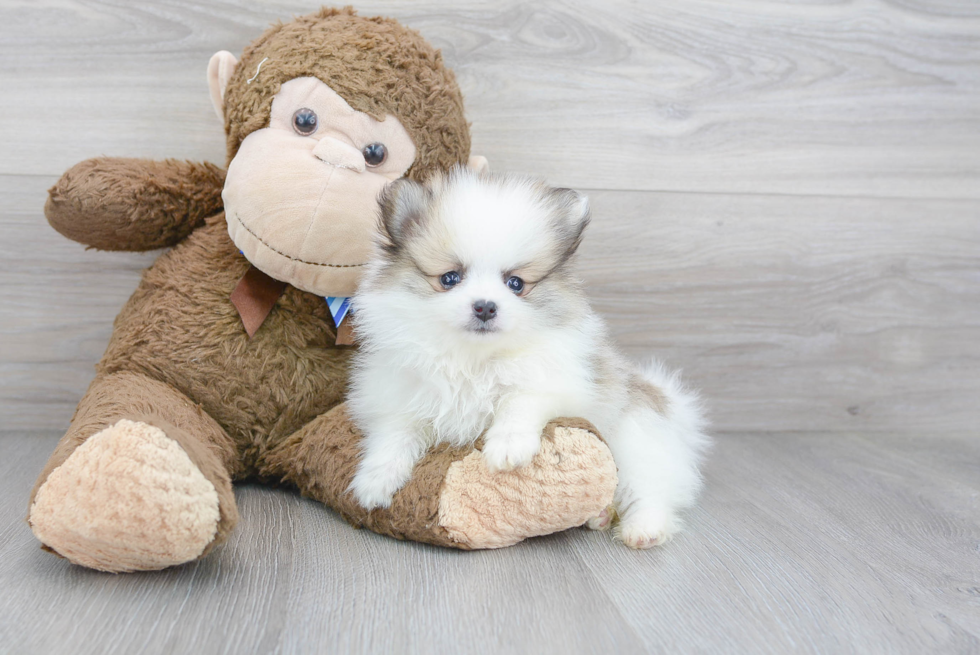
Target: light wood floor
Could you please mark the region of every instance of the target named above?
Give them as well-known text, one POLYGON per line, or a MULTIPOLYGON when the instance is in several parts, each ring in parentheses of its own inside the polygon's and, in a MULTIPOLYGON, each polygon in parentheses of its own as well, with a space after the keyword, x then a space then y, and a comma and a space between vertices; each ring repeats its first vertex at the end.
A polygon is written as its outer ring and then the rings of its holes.
POLYGON ((112 319, 156 255, 89 252, 54 233, 42 218, 45 191, 72 163, 100 154, 224 162, 224 138, 210 105, 203 71, 212 52, 238 52, 272 21, 313 10, 315 3, 267 1, 0 0, 0 653, 609 652, 980 652, 980 5, 970 0, 917 0, 785 3, 756 0, 423 1, 358 3, 361 13, 394 15, 440 46, 463 86, 476 151, 496 168, 534 173, 590 193, 596 214, 578 263, 593 300, 629 354, 662 357, 704 393, 719 439, 708 464, 706 494, 680 538, 653 553, 633 553, 603 535, 574 530, 496 552, 460 553, 397 542, 348 528, 336 515, 287 491, 244 486, 237 491, 243 518, 231 541, 202 562, 156 574, 112 576, 79 569, 40 551, 23 520, 28 490, 89 381, 110 334, 112 319))
POLYGON ((40 550, 23 521, 25 495, 55 442, 54 435, 5 435, 0 475, 0 643, 12 653, 263 653, 280 652, 489 653, 740 652, 967 653, 980 651, 980 525, 980 444, 975 438, 919 437, 882 439, 850 434, 732 434, 721 435, 706 471, 708 488, 685 533, 654 552, 632 552, 603 533, 576 530, 533 540, 505 550, 465 553, 397 541, 351 528, 326 508, 287 491, 248 486, 237 489, 243 520, 229 542, 203 561, 163 572, 113 576, 75 567, 40 550))

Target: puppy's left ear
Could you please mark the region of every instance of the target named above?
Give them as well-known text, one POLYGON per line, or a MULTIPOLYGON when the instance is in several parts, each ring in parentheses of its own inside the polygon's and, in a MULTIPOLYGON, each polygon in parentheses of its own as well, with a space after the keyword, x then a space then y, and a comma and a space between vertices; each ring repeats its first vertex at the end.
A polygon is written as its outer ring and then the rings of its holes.
POLYGON ((564 248, 566 257, 574 253, 581 242, 583 234, 591 219, 591 211, 589 201, 587 197, 571 189, 563 188, 550 189, 549 198, 553 206, 559 235, 564 248))
POLYGON ((421 184, 407 178, 401 178, 387 185, 380 196, 381 219, 382 227, 393 246, 400 246, 409 235, 423 223, 432 194, 430 190, 421 184))

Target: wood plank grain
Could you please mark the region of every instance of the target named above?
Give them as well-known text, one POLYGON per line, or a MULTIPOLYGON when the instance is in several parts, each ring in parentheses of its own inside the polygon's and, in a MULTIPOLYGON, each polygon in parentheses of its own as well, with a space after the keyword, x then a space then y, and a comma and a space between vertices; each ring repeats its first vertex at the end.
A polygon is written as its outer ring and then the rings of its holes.
POLYGON ((689 531, 651 558, 638 555, 626 562, 610 545, 580 538, 573 543, 580 556, 605 581, 610 597, 652 651, 785 653, 789 652, 966 653, 980 650, 980 608, 978 552, 980 461, 976 435, 957 440, 923 434, 910 437, 794 433, 782 435, 727 435, 719 439, 706 467, 706 491, 700 507, 689 516, 689 531))
POLYGON ((718 430, 767 430, 956 431, 976 433, 980 412, 976 399, 980 383, 980 207, 975 201, 933 201, 607 192, 593 193, 594 219, 583 246, 580 267, 595 307, 608 319, 619 342, 635 357, 656 356, 684 369, 691 383, 702 389, 718 430))
POLYGON ((732 434, 719 439, 706 468, 707 486, 700 506, 688 515, 688 529, 665 547, 649 552, 632 552, 604 533, 573 530, 502 550, 465 553, 400 542, 351 528, 331 512, 288 491, 246 486, 237 489, 243 520, 228 543, 200 562, 158 573, 109 575, 77 568, 40 550, 22 519, 29 486, 54 444, 54 435, 0 433, 0 587, 0 643, 19 653, 145 653, 192 652, 224 653, 383 652, 416 653, 552 653, 729 652, 733 653, 976 652, 980 647, 980 554, 980 441, 931 435, 869 437, 861 434, 732 434))
MULTIPOLYGON (((498 168, 538 173, 566 185, 589 188, 950 198, 980 197, 980 65, 980 11, 970 2, 835 3, 775 3, 764 0, 672 2, 616 0, 605 2, 466 2, 366 2, 358 5, 364 14, 391 14, 419 30, 441 48, 459 76, 473 125, 474 148, 498 168)), ((0 9, 0 84, 0 139, 6 146, 0 172, 56 175, 80 159, 100 154, 224 160, 222 131, 210 108, 204 74, 209 55, 220 48, 238 52, 271 21, 310 11, 309 3, 181 2, 128 3, 87 0, 5 3, 0 9)))
MULTIPOLYGON (((976 400, 980 382, 980 206, 974 201, 850 199, 593 191, 594 219, 583 245, 579 266, 594 305, 608 320, 619 343, 635 358, 656 356, 684 370, 690 384, 702 389, 717 430, 849 430, 903 432, 927 430, 975 432, 980 415, 976 400)), ((0 177, 0 196, 8 198, 8 209, 0 211, 6 237, 0 248, 5 267, 0 270, 0 416, 8 428, 64 428, 109 338, 113 318, 137 284, 139 273, 157 255, 91 252, 60 237, 47 226, 40 211, 51 178, 0 177)))

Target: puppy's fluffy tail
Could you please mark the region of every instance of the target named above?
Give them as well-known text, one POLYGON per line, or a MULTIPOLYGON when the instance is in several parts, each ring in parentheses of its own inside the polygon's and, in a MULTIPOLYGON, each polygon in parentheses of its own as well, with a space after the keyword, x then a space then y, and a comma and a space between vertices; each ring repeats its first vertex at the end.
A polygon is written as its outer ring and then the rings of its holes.
POLYGON ((710 442, 705 430, 707 423, 701 403, 697 395, 682 385, 678 374, 670 371, 657 361, 651 361, 634 369, 629 407, 608 443, 619 468, 619 484, 616 498, 617 510, 620 515, 620 537, 629 544, 655 535, 658 544, 681 529, 682 523, 678 511, 694 504, 702 484, 699 465, 710 442))
POLYGON ((665 399, 665 418, 675 429, 678 436, 692 449, 699 461, 711 445, 711 441, 706 432, 709 426, 703 402, 697 392, 689 389, 682 383, 679 371, 672 371, 659 361, 652 359, 637 366, 637 371, 641 377, 661 391, 665 399))

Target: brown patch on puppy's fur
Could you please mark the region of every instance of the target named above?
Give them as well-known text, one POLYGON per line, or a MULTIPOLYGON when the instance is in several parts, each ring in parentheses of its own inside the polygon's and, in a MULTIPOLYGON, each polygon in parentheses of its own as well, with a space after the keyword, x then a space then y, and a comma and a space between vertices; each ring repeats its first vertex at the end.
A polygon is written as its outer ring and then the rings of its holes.
POLYGON ((669 401, 664 394, 663 391, 646 380, 640 375, 634 373, 630 375, 628 383, 630 394, 641 399, 662 416, 666 416, 669 406, 669 401))
POLYGON ((432 186, 424 186, 407 179, 400 179, 386 187, 380 198, 380 236, 382 248, 387 255, 389 270, 393 272, 397 269, 399 279, 408 279, 414 274, 423 279, 436 292, 447 291, 441 286, 440 277, 450 271, 464 272, 463 265, 449 257, 447 253, 425 240, 414 238, 424 232, 423 227, 433 211, 433 205, 437 200, 432 186))
POLYGON ((379 199, 380 209, 380 222, 382 245, 387 252, 395 252, 420 228, 427 215, 433 192, 427 187, 404 178, 395 181, 385 187, 379 199))
POLYGON ((562 254, 555 267, 563 266, 577 250, 581 243, 584 232, 591 220, 591 211, 587 202, 573 190, 565 188, 549 189, 548 198, 553 203, 554 211, 553 225, 558 235, 562 254))

